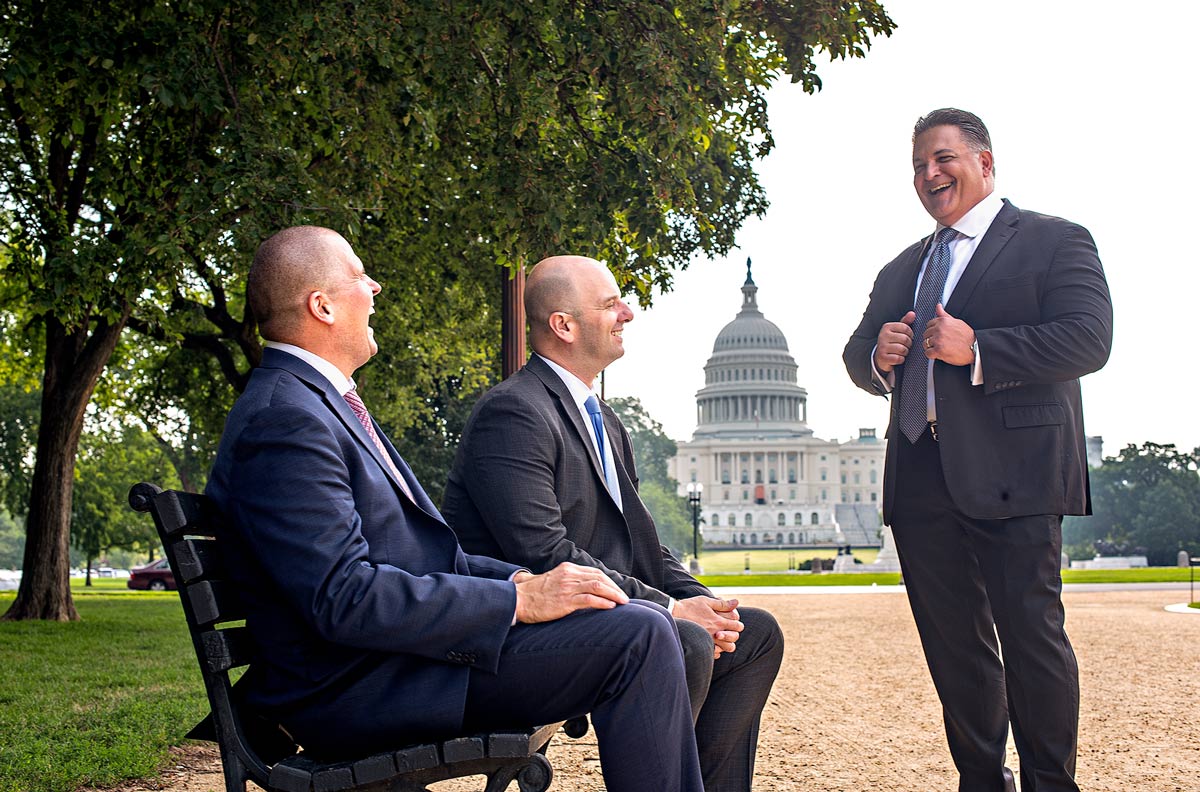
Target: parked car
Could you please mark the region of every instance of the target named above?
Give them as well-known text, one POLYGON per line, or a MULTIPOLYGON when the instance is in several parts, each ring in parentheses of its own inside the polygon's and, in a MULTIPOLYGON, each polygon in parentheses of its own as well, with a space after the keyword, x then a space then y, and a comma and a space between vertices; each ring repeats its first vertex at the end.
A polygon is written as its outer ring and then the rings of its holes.
POLYGON ((129 589, 160 591, 175 590, 177 586, 167 559, 165 557, 147 565, 132 569, 127 585, 129 589))

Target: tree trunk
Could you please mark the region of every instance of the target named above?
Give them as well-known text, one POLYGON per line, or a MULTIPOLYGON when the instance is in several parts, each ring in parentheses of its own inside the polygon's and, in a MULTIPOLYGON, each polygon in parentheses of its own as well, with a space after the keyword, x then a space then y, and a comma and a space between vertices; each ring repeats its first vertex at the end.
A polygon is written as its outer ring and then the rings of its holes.
POLYGON ((41 414, 34 471, 32 477, 22 578, 17 596, 2 620, 32 620, 73 621, 79 619, 70 593, 69 546, 74 464, 82 430, 85 411, 99 377, 112 354, 130 312, 127 306, 122 316, 116 322, 100 319, 79 329, 69 330, 53 316, 43 316, 46 332, 46 349, 41 414))
POLYGON ((93 556, 88 552, 86 559, 85 587, 91 587, 92 583, 91 579, 93 556))

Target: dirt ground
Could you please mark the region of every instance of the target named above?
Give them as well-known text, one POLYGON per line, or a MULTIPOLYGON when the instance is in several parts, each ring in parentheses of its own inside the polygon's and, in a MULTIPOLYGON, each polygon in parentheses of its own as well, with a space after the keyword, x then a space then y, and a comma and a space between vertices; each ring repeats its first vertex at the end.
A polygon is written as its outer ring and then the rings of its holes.
MULTIPOLYGON (((784 665, 764 715, 756 773, 755 792, 817 791, 822 792, 925 792, 956 789, 956 778, 944 740, 939 710, 904 594, 898 593, 747 595, 741 601, 773 611, 783 626, 788 641, 784 665)), ((1200 788, 1200 615, 1164 612, 1164 605, 1187 599, 1180 590, 1065 593, 1068 631, 1078 656, 1081 675, 1081 720, 1077 778, 1084 792, 1197 792, 1200 788)), ((224 787, 215 749, 191 746, 179 750, 159 779, 120 787, 121 791, 218 792, 224 787)), ((548 751, 556 774, 552 789, 567 792, 599 792, 604 790, 593 732, 579 742, 558 735, 548 751)), ((438 792, 464 792, 483 788, 457 779, 432 786, 438 792)), ((1010 767, 1018 768, 1010 740, 1010 767)))

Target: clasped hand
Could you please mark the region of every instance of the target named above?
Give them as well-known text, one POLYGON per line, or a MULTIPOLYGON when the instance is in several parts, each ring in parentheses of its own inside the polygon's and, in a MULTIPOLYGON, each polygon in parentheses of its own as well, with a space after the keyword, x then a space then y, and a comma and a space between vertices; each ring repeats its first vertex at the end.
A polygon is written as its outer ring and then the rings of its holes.
MULTIPOLYGON (((976 339, 973 329, 965 322, 947 313, 942 305, 938 304, 935 309, 935 315, 926 324, 921 341, 921 349, 927 359, 940 360, 952 365, 968 365, 974 362, 972 347, 976 339)), ((913 345, 913 334, 912 325, 916 318, 915 311, 909 311, 897 322, 888 322, 882 326, 878 335, 874 358, 875 367, 881 373, 888 373, 904 362, 913 345)))
POLYGON ((699 596, 677 601, 672 614, 675 618, 688 620, 701 625, 714 637, 714 659, 722 653, 735 651, 735 644, 744 628, 736 609, 738 604, 737 599, 727 600, 704 596, 699 596))
POLYGON ((557 620, 579 609, 610 609, 619 604, 626 604, 630 599, 609 577, 597 569, 564 562, 548 572, 537 575, 523 571, 517 573, 513 578, 517 591, 516 617, 519 623, 533 623, 557 620))

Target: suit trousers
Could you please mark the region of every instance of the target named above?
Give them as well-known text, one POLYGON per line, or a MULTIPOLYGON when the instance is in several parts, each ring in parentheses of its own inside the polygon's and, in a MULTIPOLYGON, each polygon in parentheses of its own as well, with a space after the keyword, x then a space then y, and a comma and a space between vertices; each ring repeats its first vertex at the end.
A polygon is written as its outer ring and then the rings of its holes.
POLYGON ((712 638, 703 627, 692 622, 676 619, 687 668, 687 682, 695 725, 700 764, 706 792, 749 792, 752 784, 761 714, 781 664, 784 648, 782 631, 771 613, 757 608, 739 607, 738 612, 744 627, 733 653, 724 653, 714 661, 712 638))
POLYGON ((1054 514, 995 520, 972 519, 957 509, 945 483, 938 446, 927 430, 915 445, 900 437, 891 441, 899 444, 892 526, 906 588, 933 682, 942 704, 949 747, 960 776, 959 792, 1001 792, 1012 787, 1011 773, 1003 766, 1010 720, 1019 761, 1022 792, 1079 792, 1074 777, 1077 742, 1079 695, 1077 662, 1064 628, 1060 570, 1062 517, 1054 514))
POLYGON ((466 733, 557 721, 590 713, 598 741, 603 778, 608 792, 646 792, 662 790, 700 792, 703 788, 684 675, 682 651, 672 620, 664 607, 636 599, 610 610, 583 610, 553 622, 514 626, 504 644, 498 674, 472 669, 463 724, 466 733))

